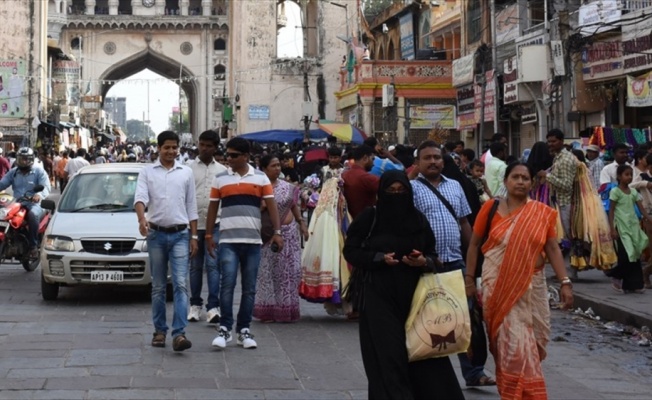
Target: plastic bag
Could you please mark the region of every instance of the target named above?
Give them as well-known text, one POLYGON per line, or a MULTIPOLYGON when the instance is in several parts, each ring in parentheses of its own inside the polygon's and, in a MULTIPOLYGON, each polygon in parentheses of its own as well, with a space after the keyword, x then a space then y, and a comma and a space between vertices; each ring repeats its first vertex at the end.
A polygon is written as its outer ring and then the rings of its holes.
POLYGON ((444 273, 426 273, 421 276, 414 293, 410 313, 406 322, 406 343, 410 362, 431 358, 442 357, 467 351, 470 343, 471 333, 471 327, 469 309, 465 292, 463 275, 461 269, 444 273))

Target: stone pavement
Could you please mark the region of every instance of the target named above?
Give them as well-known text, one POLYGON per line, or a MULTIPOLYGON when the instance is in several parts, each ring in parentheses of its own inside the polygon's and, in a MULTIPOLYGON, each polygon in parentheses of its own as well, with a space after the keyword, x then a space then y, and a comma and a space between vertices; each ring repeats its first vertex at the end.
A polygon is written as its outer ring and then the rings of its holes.
MULTIPOLYGON (((616 321, 625 324, 633 325, 638 327, 645 326, 652 328, 652 289, 643 294, 624 294, 615 292, 612 288, 610 278, 606 277, 603 272, 594 270, 580 272, 577 280, 573 281, 573 287, 576 306, 581 307, 584 311, 589 307, 604 320, 616 321)), ((548 277, 553 275, 551 269, 548 277)))
MULTIPOLYGON (((184 353, 173 353, 169 337, 167 348, 161 349, 149 346, 152 330, 149 299, 138 291, 108 288, 63 288, 58 302, 43 302, 40 296, 39 271, 27 274, 18 264, 0 265, 0 367, 0 399, 336 399, 366 399, 366 381, 359 351, 357 324, 326 315, 321 306, 302 302, 302 320, 294 324, 263 324, 255 322, 251 327, 260 347, 254 351, 236 347, 234 339, 224 351, 213 350, 210 345, 215 333, 214 328, 203 322, 190 324, 187 333, 194 346, 184 353)), ((574 331, 569 342, 551 342, 548 347, 549 356, 544 365, 550 399, 650 399, 652 373, 633 373, 632 366, 649 364, 652 357, 649 350, 645 353, 622 351, 612 352, 588 348, 574 331)), ((465 388, 466 399, 499 399, 495 388, 478 389, 465 388)), ((564 335, 570 314, 554 312, 553 336, 564 335)), ((456 357, 451 357, 456 369, 460 373, 456 357)), ((487 369, 493 370, 493 360, 488 360, 487 369)))

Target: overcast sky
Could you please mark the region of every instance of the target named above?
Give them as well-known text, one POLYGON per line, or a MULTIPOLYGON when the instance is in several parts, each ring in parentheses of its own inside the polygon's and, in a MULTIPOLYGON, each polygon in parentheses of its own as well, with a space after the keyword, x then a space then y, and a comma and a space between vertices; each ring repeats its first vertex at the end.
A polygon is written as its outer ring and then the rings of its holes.
POLYGON ((112 87, 107 94, 107 97, 126 97, 127 120, 132 119, 143 120, 143 112, 146 120, 149 112, 150 124, 153 131, 157 134, 168 128, 168 121, 173 107, 178 107, 179 103, 179 86, 159 75, 149 70, 144 70, 123 80, 112 87), (149 111, 148 108, 148 82, 149 84, 149 111))

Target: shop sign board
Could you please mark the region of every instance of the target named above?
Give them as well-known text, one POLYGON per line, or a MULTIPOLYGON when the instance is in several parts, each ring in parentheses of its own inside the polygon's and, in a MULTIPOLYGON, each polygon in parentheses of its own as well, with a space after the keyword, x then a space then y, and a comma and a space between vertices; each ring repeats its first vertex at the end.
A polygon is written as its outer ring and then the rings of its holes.
MULTIPOLYGON (((483 100, 482 95, 482 83, 476 79, 474 89, 475 119, 477 123, 481 123, 481 109, 484 108, 484 121, 489 122, 494 120, 494 109, 495 111, 494 97, 496 86, 494 76, 494 70, 490 70, 485 73, 485 95, 483 100)), ((476 78, 482 77, 480 73, 476 78)))
POLYGON ((640 11, 627 14, 627 21, 622 23, 622 40, 623 62, 623 72, 627 74, 645 69, 652 68, 652 26, 649 22, 648 16, 640 11))
POLYGON ((496 23, 496 40, 497 46, 516 39, 519 36, 520 28, 519 24, 520 20, 518 15, 519 5, 515 3, 510 6, 505 8, 497 13, 495 21, 496 23))
POLYGON ((456 129, 456 109, 455 105, 442 105, 435 104, 431 105, 423 105, 411 106, 409 114, 411 123, 410 126, 411 129, 432 129, 436 128, 449 129, 456 129))
POLYGON ((52 70, 52 75, 53 85, 52 93, 56 103, 63 105, 77 106, 80 102, 81 96, 79 84, 80 74, 80 69, 78 61, 57 60, 53 61, 52 70))
POLYGON ((578 14, 578 25, 580 32, 583 36, 591 36, 603 32, 615 29, 619 26, 613 23, 620 19, 622 14, 620 6, 621 0, 599 0, 580 6, 578 14))
POLYGON ((469 54, 469 55, 453 60, 452 65, 452 85, 455 87, 459 87, 473 82, 474 78, 473 72, 474 62, 474 54, 469 54))
POLYGON ((0 118, 23 118, 25 115, 27 99, 26 86, 26 62, 22 60, 0 60, 0 118))
POLYGON ((270 108, 266 105, 248 105, 248 116, 249 120, 269 120, 270 112, 270 108))
POLYGON ((534 103, 530 103, 530 104, 521 106, 521 110, 522 114, 521 115, 521 124, 525 124, 536 123, 537 121, 537 116, 536 107, 534 103))
POLYGON ((400 36, 401 52, 401 56, 403 60, 415 60, 415 51, 414 28, 414 20, 413 15, 411 12, 404 15, 399 18, 400 28, 400 36))
POLYGON ((474 129, 476 126, 475 115, 474 92, 473 83, 457 88, 457 126, 459 130, 463 130, 474 129))
POLYGON ((648 73, 635 77, 627 75, 627 107, 647 107, 652 106, 652 72, 648 72, 648 73))
POLYGON ((608 40, 597 41, 585 47, 582 51, 581 56, 583 80, 586 82, 601 80, 616 77, 620 77, 623 73, 623 54, 621 38, 619 37, 608 40))

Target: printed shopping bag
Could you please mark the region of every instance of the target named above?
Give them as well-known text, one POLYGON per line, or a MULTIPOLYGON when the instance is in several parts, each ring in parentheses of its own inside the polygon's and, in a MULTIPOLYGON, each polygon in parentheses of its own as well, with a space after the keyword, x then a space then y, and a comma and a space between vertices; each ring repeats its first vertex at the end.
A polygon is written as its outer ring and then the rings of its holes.
POLYGON ((431 358, 442 357, 467 351, 470 342, 471 334, 470 315, 464 285, 462 270, 457 270, 444 273, 426 273, 421 276, 413 297, 410 313, 406 323, 406 343, 410 362, 431 358))

